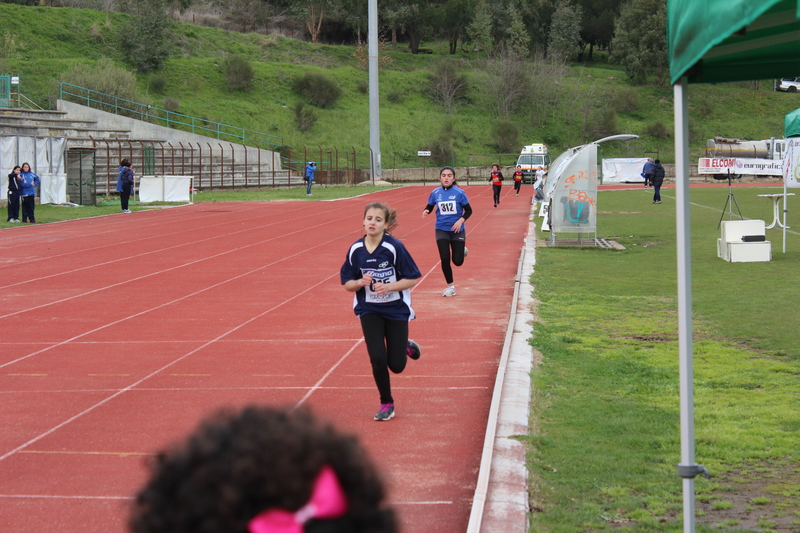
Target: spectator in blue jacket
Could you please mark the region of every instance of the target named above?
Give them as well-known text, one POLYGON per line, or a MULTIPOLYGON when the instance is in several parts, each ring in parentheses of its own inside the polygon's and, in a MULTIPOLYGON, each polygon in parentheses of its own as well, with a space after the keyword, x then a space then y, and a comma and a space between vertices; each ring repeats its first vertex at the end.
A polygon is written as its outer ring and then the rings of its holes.
POLYGON ((15 165, 8 177, 8 182, 7 186, 8 190, 7 195, 7 203, 8 215, 7 222, 14 223, 20 222, 19 218, 20 202, 20 190, 19 177, 21 173, 21 166, 15 165))
POLYGON ((315 178, 316 165, 314 161, 309 161, 305 169, 304 180, 307 184, 307 196, 311 196, 311 189, 313 182, 315 178))
POLYGON ((38 175, 32 172, 29 164, 26 162, 22 164, 21 171, 18 180, 20 187, 20 194, 22 206, 22 222, 36 223, 34 214, 35 206, 36 189, 40 184, 40 179, 38 175))
POLYGON ((649 187, 652 183, 652 178, 653 168, 655 164, 652 158, 648 158, 646 163, 644 164, 642 173, 641 174, 644 178, 644 187, 649 187))
POLYGON ((121 208, 123 213, 132 213, 128 208, 129 200, 133 190, 134 180, 134 173, 131 167, 132 165, 129 159, 122 159, 120 162, 118 181, 115 189, 120 192, 121 208))

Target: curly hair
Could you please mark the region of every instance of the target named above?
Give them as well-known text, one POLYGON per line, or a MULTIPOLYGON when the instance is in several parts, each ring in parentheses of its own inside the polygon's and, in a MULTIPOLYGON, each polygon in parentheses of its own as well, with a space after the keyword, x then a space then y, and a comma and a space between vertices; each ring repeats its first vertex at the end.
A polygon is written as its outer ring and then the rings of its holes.
POLYGON ((221 410, 203 422, 185 441, 172 449, 160 453, 150 462, 151 477, 135 498, 129 523, 132 533, 247 533, 249 520, 268 509, 278 508, 293 512, 308 504, 316 478, 323 466, 328 465, 333 469, 346 496, 349 508, 342 518, 327 520, 310 520, 304 527, 305 533, 395 533, 397 529, 395 513, 383 503, 385 496, 383 484, 374 466, 354 436, 340 433, 332 425, 319 423, 310 411, 249 406, 240 411, 221 410))

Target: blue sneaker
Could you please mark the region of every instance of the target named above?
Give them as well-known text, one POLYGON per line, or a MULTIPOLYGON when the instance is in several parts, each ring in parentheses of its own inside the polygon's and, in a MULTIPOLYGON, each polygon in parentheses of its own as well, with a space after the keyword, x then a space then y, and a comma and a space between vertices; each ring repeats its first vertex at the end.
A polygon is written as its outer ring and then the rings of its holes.
POLYGON ((409 339, 407 349, 407 356, 413 360, 417 360, 420 358, 421 352, 419 345, 414 341, 409 339))
POLYGON ((378 413, 375 414, 374 419, 376 421, 387 421, 394 417, 394 405, 390 403, 388 404, 381 404, 381 408, 378 413))

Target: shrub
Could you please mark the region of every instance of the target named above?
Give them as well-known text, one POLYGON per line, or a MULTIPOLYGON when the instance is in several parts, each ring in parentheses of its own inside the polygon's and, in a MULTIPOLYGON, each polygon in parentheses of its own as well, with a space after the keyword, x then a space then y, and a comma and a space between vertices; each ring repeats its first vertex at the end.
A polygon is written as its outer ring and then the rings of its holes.
POLYGON ((362 94, 366 94, 368 92, 369 88, 369 84, 368 80, 363 80, 363 79, 358 81, 357 87, 358 91, 362 94))
POLYGON ((301 131, 309 131, 315 124, 318 118, 313 108, 306 106, 304 102, 300 101, 294 106, 294 111, 297 128, 301 131))
POLYGON ((177 112, 180 106, 180 102, 178 99, 171 97, 165 97, 163 100, 163 105, 165 110, 171 112, 177 112))
POLYGON ((328 108, 334 105, 341 95, 341 89, 338 83, 323 73, 315 72, 309 72, 294 80, 293 84, 293 88, 296 92, 309 99, 311 103, 321 108, 328 108))
POLYGON ((167 78, 162 74, 156 74, 150 78, 149 85, 150 90, 157 93, 162 93, 166 87, 167 82, 167 78))
POLYGON ((429 149, 431 152, 431 160, 437 165, 441 166, 451 164, 453 157, 453 125, 451 121, 447 121, 444 125, 442 130, 438 138, 433 140, 429 144, 429 149))
POLYGON ((519 128, 514 121, 506 117, 500 117, 495 123, 494 129, 495 135, 495 141, 497 149, 500 153, 513 153, 519 151, 521 145, 519 128))
POLYGON ((228 82, 230 90, 249 90, 251 84, 254 77, 254 72, 250 63, 245 57, 239 56, 231 56, 222 61, 222 69, 228 82))
POLYGON ((170 22, 166 12, 166 0, 139 0, 138 2, 131 4, 132 12, 129 24, 122 27, 119 32, 118 37, 120 50, 126 61, 135 66, 138 71, 142 73, 160 69, 169 57, 173 45, 169 35, 170 22))
POLYGON ((666 138, 672 135, 671 130, 661 121, 660 120, 648 125, 646 128, 646 133, 654 137, 659 138, 666 138))
POLYGON ((396 89, 391 91, 387 95, 387 99, 389 102, 397 104, 402 103, 404 95, 402 91, 396 89))
MULTIPOLYGON (((67 83, 103 94, 91 94, 92 99, 97 101, 90 106, 113 113, 117 111, 116 98, 135 102, 142 100, 136 88, 136 78, 133 73, 125 69, 118 67, 108 58, 102 58, 94 64, 80 63, 74 65, 68 70, 62 73, 57 80, 57 84, 67 83)), ((122 114, 134 116, 134 114, 123 112, 122 114)), ((58 87, 54 88, 58 93, 58 87)))
POLYGON ((626 112, 631 113, 636 111, 639 106, 639 100, 636 91, 630 87, 622 87, 616 91, 613 97, 614 106, 618 112, 626 112))
POLYGON ((449 59, 445 59, 438 64, 431 79, 430 92, 433 101, 443 109, 448 112, 452 112, 467 96, 468 83, 466 75, 458 72, 459 65, 457 61, 449 59))

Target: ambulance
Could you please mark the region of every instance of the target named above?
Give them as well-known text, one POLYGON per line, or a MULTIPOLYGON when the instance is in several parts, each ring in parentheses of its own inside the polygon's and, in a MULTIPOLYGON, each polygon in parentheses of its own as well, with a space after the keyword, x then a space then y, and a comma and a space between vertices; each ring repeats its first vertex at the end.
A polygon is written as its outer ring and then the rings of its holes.
POLYGON ((533 144, 524 146, 515 166, 521 166, 524 176, 524 183, 530 183, 535 179, 534 172, 541 166, 546 173, 549 169, 550 159, 547 146, 543 144, 533 144))

